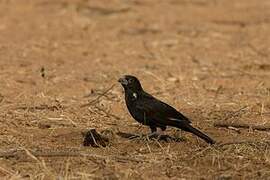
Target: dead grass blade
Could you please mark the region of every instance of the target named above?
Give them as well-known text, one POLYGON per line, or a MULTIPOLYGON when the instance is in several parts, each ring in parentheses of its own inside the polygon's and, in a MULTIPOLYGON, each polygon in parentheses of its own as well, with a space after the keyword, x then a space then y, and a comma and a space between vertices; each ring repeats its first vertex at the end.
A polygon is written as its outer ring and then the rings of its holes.
POLYGON ((230 129, 233 127, 234 128, 240 128, 251 129, 263 131, 269 131, 270 129, 270 125, 255 125, 249 124, 238 122, 217 122, 213 124, 215 125, 213 126, 218 127, 222 127, 230 129))
POLYGON ((115 84, 114 84, 106 90, 94 99, 91 101, 87 103, 80 106, 82 108, 92 105, 96 103, 104 96, 115 87, 115 84))

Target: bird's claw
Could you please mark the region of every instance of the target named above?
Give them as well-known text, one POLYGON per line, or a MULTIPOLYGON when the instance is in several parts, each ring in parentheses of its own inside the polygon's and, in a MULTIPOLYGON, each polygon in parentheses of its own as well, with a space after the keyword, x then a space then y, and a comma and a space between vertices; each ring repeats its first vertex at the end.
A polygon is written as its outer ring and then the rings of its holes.
POLYGON ((151 134, 143 135, 135 135, 129 138, 132 139, 133 141, 133 139, 145 141, 158 140, 156 141, 162 140, 167 141, 171 139, 171 137, 170 136, 156 133, 149 133, 151 134))
POLYGON ((144 135, 142 134, 140 135, 134 135, 129 138, 129 139, 134 140, 139 140, 146 141, 150 141, 150 139, 148 135, 144 135))

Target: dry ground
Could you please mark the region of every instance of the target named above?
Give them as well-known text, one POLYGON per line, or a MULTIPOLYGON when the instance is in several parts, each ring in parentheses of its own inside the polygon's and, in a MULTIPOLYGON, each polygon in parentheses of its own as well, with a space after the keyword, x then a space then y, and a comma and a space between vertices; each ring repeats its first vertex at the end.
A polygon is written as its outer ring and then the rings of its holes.
POLYGON ((229 129, 213 127, 215 122, 226 121, 242 122, 260 125, 268 125, 270 118, 270 54, 270 0, 87 0, 0 0, 0 7, 0 140, 0 178, 51 179, 55 178, 78 179, 234 179, 270 179, 270 156, 269 143, 263 142, 269 140, 269 132, 249 129, 229 129), (147 128, 139 125, 128 115, 123 99, 122 89, 117 85, 97 101, 93 101, 116 82, 122 74, 134 74, 140 78, 146 90, 175 107, 192 119, 194 125, 220 142, 230 142, 236 140, 248 140, 252 143, 236 144, 210 147, 202 141, 187 133, 183 133, 171 128, 166 132, 172 136, 183 136, 184 142, 166 142, 131 140, 119 137, 115 133, 119 131, 139 134, 148 132, 147 128), (104 131, 111 136, 110 146, 103 148, 83 147, 81 133, 91 128, 96 128, 99 132, 104 131), (4 157, 3 152, 21 150, 26 153, 20 155, 4 157), (83 152, 81 156, 71 157, 72 152, 83 152), (60 154, 52 157, 43 156, 48 152, 60 154), (80 107, 88 102, 93 102, 86 106, 80 107))

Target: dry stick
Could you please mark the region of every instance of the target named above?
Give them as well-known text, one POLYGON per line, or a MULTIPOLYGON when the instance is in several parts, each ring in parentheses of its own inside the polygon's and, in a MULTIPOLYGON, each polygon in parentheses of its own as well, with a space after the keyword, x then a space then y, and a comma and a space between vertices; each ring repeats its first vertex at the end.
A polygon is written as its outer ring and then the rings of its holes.
POLYGON ((34 106, 29 107, 27 106, 22 106, 16 107, 16 110, 26 110, 30 111, 39 110, 49 110, 53 111, 59 109, 59 107, 58 107, 54 105, 55 106, 51 106, 44 104, 46 105, 34 106))
MULTIPOLYGON (((98 159, 107 159, 108 157, 117 161, 123 162, 124 161, 131 161, 140 163, 141 162, 147 162, 147 160, 145 160, 134 158, 122 156, 105 156, 94 154, 90 154, 89 152, 85 152, 70 150, 69 149, 60 151, 53 151, 48 149, 46 152, 46 150, 38 151, 32 150, 28 150, 33 156, 38 157, 76 157, 81 156, 90 157, 98 159)), ((25 150, 17 149, 16 149, 14 150, 0 151, 0 158, 10 158, 23 156, 27 156, 27 152, 25 150)))
POLYGON ((235 141, 223 143, 222 143, 217 146, 222 146, 220 147, 228 145, 241 144, 252 144, 265 143, 270 144, 270 141, 255 140, 241 140, 239 141, 235 141))
POLYGON ((93 104, 94 103, 95 103, 101 98, 107 94, 108 92, 114 88, 115 84, 112 85, 112 86, 98 96, 93 100, 88 103, 84 104, 80 106, 82 108, 93 104))
POLYGON ((96 108, 100 111, 101 111, 107 115, 105 116, 112 117, 117 120, 120 120, 121 118, 115 115, 110 113, 103 109, 97 106, 94 107, 96 108))
POLYGON ((268 54, 264 52, 263 52, 260 50, 259 50, 256 48, 250 43, 249 42, 248 46, 250 49, 259 55, 264 57, 268 57, 268 54))
POLYGON ((254 125, 242 123, 236 122, 218 122, 214 123, 214 126, 217 127, 231 128, 230 127, 238 128, 253 129, 263 131, 269 131, 270 129, 270 125, 254 125))
POLYGON ((229 127, 227 128, 235 131, 240 134, 242 132, 237 128, 233 127, 229 127))
POLYGON ((11 171, 13 170, 9 170, 4 168, 0 166, 0 172, 11 175, 12 176, 13 176, 17 173, 13 172, 11 171))
MULTIPOLYGON (((81 154, 79 152, 75 151, 36 151, 32 150, 30 151, 34 156, 41 157, 51 157, 72 156, 80 156, 81 154)), ((9 150, 0 152, 0 158, 9 158, 18 157, 26 154, 25 150, 16 149, 14 150, 9 150)))

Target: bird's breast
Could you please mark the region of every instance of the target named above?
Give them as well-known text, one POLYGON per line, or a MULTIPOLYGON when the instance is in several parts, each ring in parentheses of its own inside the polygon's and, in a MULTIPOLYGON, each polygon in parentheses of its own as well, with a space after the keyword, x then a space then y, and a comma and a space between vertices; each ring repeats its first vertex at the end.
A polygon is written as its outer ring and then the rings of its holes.
POLYGON ((146 122, 147 120, 145 112, 140 109, 138 109, 136 105, 136 101, 130 101, 132 102, 127 102, 126 104, 129 112, 132 117, 137 121, 143 124, 149 124, 146 122))

